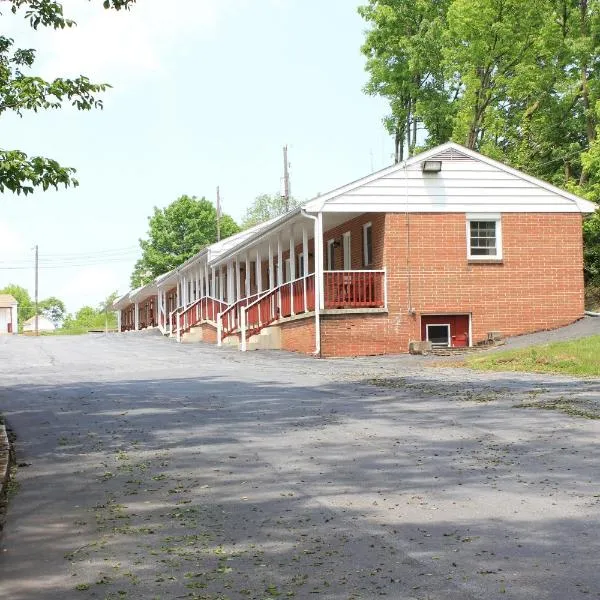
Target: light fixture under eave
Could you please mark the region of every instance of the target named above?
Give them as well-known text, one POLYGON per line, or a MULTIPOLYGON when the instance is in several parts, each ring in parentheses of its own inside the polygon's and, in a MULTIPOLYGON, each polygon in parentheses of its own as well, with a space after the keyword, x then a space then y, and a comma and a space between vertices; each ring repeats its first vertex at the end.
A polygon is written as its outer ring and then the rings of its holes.
POLYGON ((426 160, 421 163, 422 172, 427 173, 439 173, 442 169, 442 160, 426 160))

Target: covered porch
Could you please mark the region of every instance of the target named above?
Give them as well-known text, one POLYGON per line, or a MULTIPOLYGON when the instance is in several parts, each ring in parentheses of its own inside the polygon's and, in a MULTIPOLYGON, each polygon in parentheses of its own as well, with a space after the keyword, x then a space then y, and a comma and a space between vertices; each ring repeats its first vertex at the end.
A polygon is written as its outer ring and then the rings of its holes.
POLYGON ((260 234, 235 246, 214 260, 206 262, 200 287, 188 284, 182 279, 184 290, 189 290, 190 298, 196 298, 193 289, 200 289, 200 297, 181 307, 176 316, 178 335, 184 334, 199 323, 208 321, 216 327, 218 345, 231 336, 240 342, 240 349, 245 350, 247 340, 269 326, 303 318, 319 319, 321 314, 384 312, 387 306, 385 270, 383 266, 383 256, 373 252, 372 224, 366 221, 364 213, 330 213, 311 216, 298 209, 278 219, 260 234))

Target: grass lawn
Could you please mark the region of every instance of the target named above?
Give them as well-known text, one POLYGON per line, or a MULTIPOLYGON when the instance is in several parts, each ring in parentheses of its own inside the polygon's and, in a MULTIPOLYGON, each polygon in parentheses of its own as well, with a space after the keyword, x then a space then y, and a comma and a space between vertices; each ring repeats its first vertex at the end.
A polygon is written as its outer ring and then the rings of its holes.
POLYGON ((474 369, 500 371, 520 371, 585 376, 600 376, 600 335, 567 342, 560 342, 516 350, 469 357, 466 362, 467 366, 474 369))

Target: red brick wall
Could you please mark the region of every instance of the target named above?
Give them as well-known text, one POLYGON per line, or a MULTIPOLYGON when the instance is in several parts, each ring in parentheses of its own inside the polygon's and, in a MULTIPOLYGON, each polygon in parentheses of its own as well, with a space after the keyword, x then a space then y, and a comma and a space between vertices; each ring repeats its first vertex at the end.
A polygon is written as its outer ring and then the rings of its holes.
POLYGON ((583 316, 582 232, 580 214, 534 214, 506 213, 502 215, 503 261, 494 265, 467 261, 465 213, 459 214, 410 214, 410 237, 409 268, 407 264, 407 216, 402 214, 387 214, 384 256, 388 272, 388 304, 391 318, 396 314, 402 321, 402 343, 405 350, 410 339, 420 339, 420 313, 472 313, 473 338, 475 342, 485 339, 487 331, 499 331, 506 335, 514 335, 567 324, 583 316), (408 315, 409 302, 417 312, 415 316, 408 315), (409 270, 411 297, 409 301, 409 270))
POLYGON ((204 342, 216 344, 217 342, 217 331, 215 327, 208 323, 204 323, 200 325, 202 332, 202 338, 204 342))
POLYGON ((281 331, 282 349, 292 351, 310 354, 315 351, 315 318, 306 318, 287 322, 280 325, 281 331))
POLYGON ((332 270, 343 270, 343 247, 342 238, 343 234, 349 231, 351 239, 351 270, 360 270, 369 269, 378 270, 384 267, 385 213, 372 213, 362 215, 324 232, 323 239, 324 267, 327 271, 327 263, 328 241, 333 239, 340 243, 334 251, 335 266, 332 270), (365 266, 363 255, 363 225, 369 222, 372 224, 372 246, 373 258, 372 265, 365 266))

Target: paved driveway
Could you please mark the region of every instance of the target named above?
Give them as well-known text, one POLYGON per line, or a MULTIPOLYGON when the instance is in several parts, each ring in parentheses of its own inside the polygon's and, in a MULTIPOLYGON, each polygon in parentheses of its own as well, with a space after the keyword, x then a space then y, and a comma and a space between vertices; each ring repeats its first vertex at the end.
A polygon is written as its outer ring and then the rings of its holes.
POLYGON ((600 382, 529 375, 484 374, 432 367, 432 360, 409 357, 322 361, 281 353, 239 353, 203 345, 179 345, 155 336, 128 336, 65 338, 0 338, 0 361, 4 373, 0 391, 0 408, 17 435, 19 491, 11 502, 0 546, 0 597, 12 600, 84 599, 221 599, 320 598, 344 600, 385 596, 396 599, 549 599, 600 598, 600 453, 598 445, 600 421, 525 406, 557 406, 573 413, 572 407, 598 405, 600 382))

